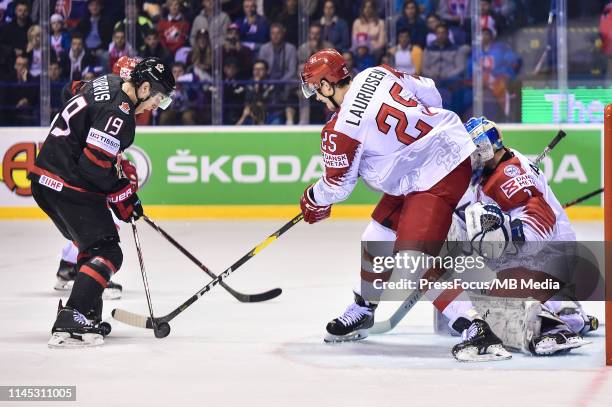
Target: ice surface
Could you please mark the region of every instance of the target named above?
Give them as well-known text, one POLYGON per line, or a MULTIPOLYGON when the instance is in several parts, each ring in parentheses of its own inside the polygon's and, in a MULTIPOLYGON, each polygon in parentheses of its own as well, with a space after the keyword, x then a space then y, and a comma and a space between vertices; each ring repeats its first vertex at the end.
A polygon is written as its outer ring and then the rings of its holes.
MULTIPOLYGON (((480 406, 494 403, 498 406, 612 406, 612 369, 604 367, 603 329, 591 338, 594 343, 565 357, 536 358, 515 353, 512 361, 481 364, 459 364, 448 353, 457 338, 437 336, 432 331, 432 305, 420 302, 394 332, 351 344, 326 345, 321 342, 325 324, 344 310, 352 299, 352 287, 359 270, 359 239, 366 221, 328 221, 314 226, 299 224, 225 280, 231 287, 244 292, 259 292, 278 286, 284 289, 282 296, 265 304, 241 304, 217 286, 172 322, 172 333, 165 339, 156 339, 151 331, 134 328, 112 320, 113 331, 102 348, 77 350, 49 350, 46 345, 59 297, 52 289, 63 240, 50 223, 45 221, 0 222, 2 233, 0 277, 0 321, 0 385, 77 385, 77 402, 68 405, 99 406, 323 406, 331 405, 430 406, 480 406)), ((161 221, 157 222, 215 272, 222 271, 284 222, 280 221, 161 221)), ((208 277, 143 222, 138 224, 156 314, 165 315, 209 281, 208 277)), ((147 309, 130 227, 121 230, 125 261, 115 280, 124 286, 124 299, 105 302, 105 316, 115 307, 147 314, 147 309)), ((599 240, 603 235, 602 223, 580 223, 575 226, 580 239, 599 240)), ((603 319, 603 303, 585 304, 587 310, 603 319)), ((377 316, 384 318, 393 311, 393 303, 380 306, 377 316)))

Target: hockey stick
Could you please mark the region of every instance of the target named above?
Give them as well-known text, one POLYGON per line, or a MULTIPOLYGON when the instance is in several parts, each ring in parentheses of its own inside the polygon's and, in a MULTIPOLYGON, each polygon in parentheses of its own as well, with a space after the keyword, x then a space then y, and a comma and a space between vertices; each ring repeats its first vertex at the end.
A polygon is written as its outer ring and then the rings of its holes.
MULTIPOLYGON (((377 322, 367 331, 371 334, 381 334, 389 331, 395 328, 397 325, 414 306, 419 299, 423 296, 425 292, 419 289, 415 289, 401 305, 391 316, 389 319, 377 322)), ((535 165, 539 164, 545 156, 549 154, 566 135, 566 134, 563 130, 559 130, 557 134, 538 156, 534 161, 535 165)))
POLYGON ((166 324, 162 327, 156 323, 153 314, 153 310, 151 297, 144 262, 137 229, 134 218, 131 218, 131 222, 133 234, 139 262, 145 293, 150 315, 150 319, 153 321, 152 328, 156 337, 158 338, 162 338, 168 335, 170 330, 168 324, 166 324))
POLYGON ((120 309, 113 309, 112 316, 119 321, 133 326, 150 329, 154 329, 155 325, 159 325, 166 324, 186 309, 230 274, 256 255, 271 243, 276 240, 283 234, 294 226, 303 219, 303 215, 300 213, 263 241, 228 268, 221 273, 214 279, 198 291, 186 301, 167 315, 158 318, 144 316, 120 309))
POLYGON ((534 162, 537 166, 542 161, 544 157, 550 153, 561 140, 562 139, 566 136, 566 134, 563 130, 559 130, 557 134, 553 139, 544 149, 537 157, 534 162))
MULTIPOLYGON (((147 223, 159 233, 182 253, 213 279, 218 277, 215 274, 193 255, 146 215, 142 216, 146 223, 147 223)), ((252 294, 243 294, 233 289, 224 282, 220 282, 219 284, 240 302, 247 303, 267 301, 276 297, 282 293, 282 289, 276 288, 262 293, 252 294)))
POLYGON ((599 189, 591 192, 585 195, 573 200, 568 202, 563 205, 563 208, 567 208, 571 206, 575 205, 584 201, 600 194, 604 192, 604 187, 599 189))

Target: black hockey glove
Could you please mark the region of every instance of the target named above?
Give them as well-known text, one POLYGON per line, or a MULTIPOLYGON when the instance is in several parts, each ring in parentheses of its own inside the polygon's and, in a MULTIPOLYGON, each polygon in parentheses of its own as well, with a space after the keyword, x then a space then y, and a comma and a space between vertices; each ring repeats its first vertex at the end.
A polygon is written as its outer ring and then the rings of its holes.
POLYGON ((130 222, 133 217, 135 220, 139 219, 144 213, 140 200, 137 195, 133 186, 128 179, 122 179, 121 182, 123 185, 118 191, 108 194, 107 197, 109 205, 112 210, 118 218, 125 222, 130 222))

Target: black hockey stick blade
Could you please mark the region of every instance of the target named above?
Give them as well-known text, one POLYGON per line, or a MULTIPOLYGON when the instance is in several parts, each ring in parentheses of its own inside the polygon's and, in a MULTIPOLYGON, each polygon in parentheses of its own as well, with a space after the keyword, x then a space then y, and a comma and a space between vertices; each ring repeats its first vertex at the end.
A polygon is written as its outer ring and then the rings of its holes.
POLYGON ((553 139, 538 156, 534 162, 537 165, 542 161, 544 157, 550 153, 555 147, 566 135, 566 134, 563 130, 559 130, 557 134, 553 139))
MULTIPOLYGON (((198 259, 171 236, 163 229, 147 216, 143 215, 145 222, 159 233, 170 243, 213 279, 217 278, 217 275, 215 274, 198 259)), ((255 302, 263 302, 277 297, 282 293, 282 289, 276 288, 265 292, 253 294, 246 294, 238 292, 223 282, 219 284, 239 301, 244 303, 255 302)))
POLYGON ((242 257, 231 266, 218 275, 218 276, 193 295, 186 301, 167 315, 160 317, 156 317, 154 321, 149 317, 144 316, 120 309, 113 309, 112 314, 113 318, 126 324, 142 328, 153 329, 154 325, 158 325, 163 322, 167 323, 173 319, 201 297, 208 292, 230 274, 256 255, 271 243, 278 239, 279 237, 298 223, 303 219, 303 215, 300 213, 242 257))

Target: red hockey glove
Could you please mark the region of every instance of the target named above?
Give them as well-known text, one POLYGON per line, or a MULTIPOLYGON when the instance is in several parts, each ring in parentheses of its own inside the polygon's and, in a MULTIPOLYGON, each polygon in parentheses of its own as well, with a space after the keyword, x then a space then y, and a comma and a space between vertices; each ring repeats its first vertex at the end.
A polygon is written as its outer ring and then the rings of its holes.
POLYGON ((123 187, 117 191, 107 195, 107 199, 110 207, 118 218, 125 222, 130 222, 133 217, 136 220, 144 214, 140 200, 130 182, 126 179, 122 179, 124 183, 123 187))
POLYGON ((310 185, 304 192, 300 200, 300 204, 302 212, 304 219, 307 223, 312 224, 325 219, 329 217, 331 213, 331 205, 321 206, 317 205, 315 201, 314 201, 312 185, 310 185))
POLYGON ((134 189, 134 191, 137 191, 139 186, 138 183, 138 178, 136 168, 132 162, 125 158, 120 158, 120 165, 122 174, 127 178, 134 189))

